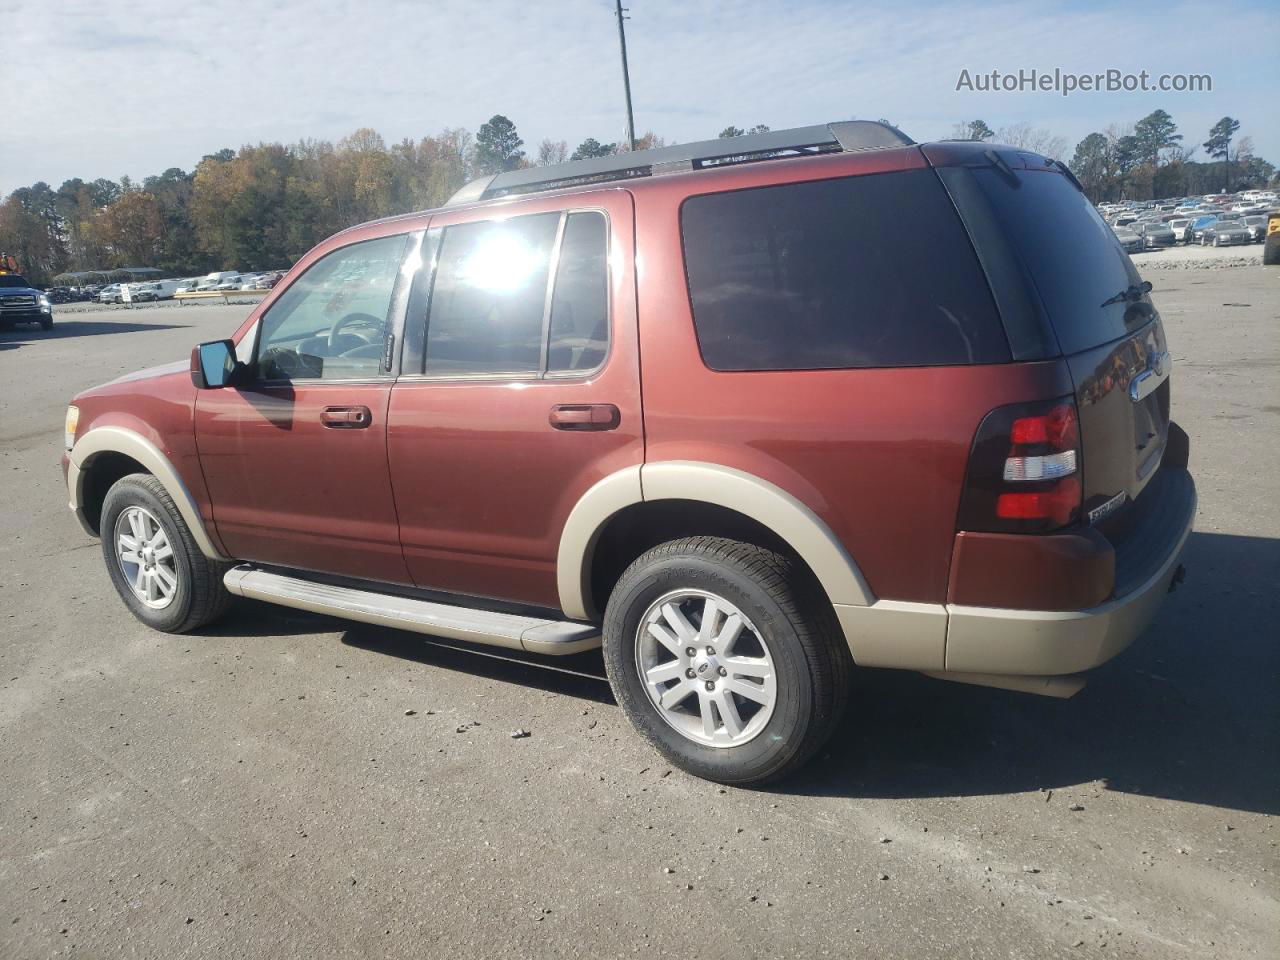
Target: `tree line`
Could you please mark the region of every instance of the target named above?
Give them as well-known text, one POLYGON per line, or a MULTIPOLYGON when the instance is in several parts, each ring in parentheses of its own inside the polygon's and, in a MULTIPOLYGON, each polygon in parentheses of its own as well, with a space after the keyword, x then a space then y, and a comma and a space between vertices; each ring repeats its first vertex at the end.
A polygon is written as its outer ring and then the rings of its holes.
MULTIPOLYGON (((0 250, 15 256, 33 283, 46 284, 59 273, 131 266, 153 266, 178 276, 220 269, 264 269, 288 266, 315 244, 342 228, 388 215, 440 206, 473 176, 622 152, 625 145, 588 138, 571 150, 565 141, 544 140, 529 154, 512 120, 495 114, 474 133, 460 127, 388 145, 377 132, 364 128, 338 141, 303 140, 293 144, 261 143, 205 155, 191 172, 174 167, 140 181, 71 178, 55 189, 43 181, 14 190, 0 205, 0 250)), ((1093 201, 1203 193, 1265 184, 1275 176, 1275 168, 1253 155, 1249 137, 1233 140, 1240 124, 1228 116, 1216 124, 1204 146, 1211 162, 1194 162, 1169 114, 1158 110, 1132 126, 1088 134, 1077 147, 1070 165, 1093 201)), ((952 137, 1003 142, 1051 156, 1063 156, 1067 142, 1048 131, 1022 123, 995 131, 978 119, 957 125, 952 137)), ((748 128, 728 126, 718 134, 722 139, 769 131, 765 125, 748 128)), ((665 146, 667 140, 650 131, 637 141, 637 149, 665 146)))
MULTIPOLYGON (((1255 189, 1277 183, 1277 169, 1269 162, 1255 155, 1252 140, 1247 136, 1236 138, 1241 122, 1227 115, 1213 125, 1203 143, 1187 143, 1170 114, 1159 108, 1131 125, 1112 125, 1104 131, 1091 132, 1076 145, 1069 166, 1092 201, 1143 200, 1255 189), (1198 149, 1203 149, 1207 160, 1192 159, 1198 149)), ((1064 157, 1066 140, 1026 125, 994 131, 982 120, 964 121, 953 130, 953 138, 1007 143, 1053 157, 1064 157)))

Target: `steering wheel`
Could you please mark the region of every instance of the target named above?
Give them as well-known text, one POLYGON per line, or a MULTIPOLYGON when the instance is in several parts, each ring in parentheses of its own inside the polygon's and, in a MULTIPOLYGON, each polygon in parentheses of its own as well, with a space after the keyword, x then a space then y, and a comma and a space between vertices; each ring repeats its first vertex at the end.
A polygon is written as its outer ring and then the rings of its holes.
MULTIPOLYGON (((353 325, 362 325, 377 328, 381 322, 375 317, 366 313, 351 313, 342 317, 333 325, 328 334, 328 348, 330 355, 336 355, 341 344, 339 337, 345 327, 353 325)), ((356 334, 349 334, 355 336, 366 344, 374 342, 356 334)))

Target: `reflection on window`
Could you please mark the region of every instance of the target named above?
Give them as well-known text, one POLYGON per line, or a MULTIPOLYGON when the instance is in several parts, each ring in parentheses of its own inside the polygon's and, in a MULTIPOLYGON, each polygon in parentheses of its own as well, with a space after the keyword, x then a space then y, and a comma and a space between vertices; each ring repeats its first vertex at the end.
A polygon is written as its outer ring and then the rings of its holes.
POLYGON ((456 225, 445 230, 429 307, 425 369, 428 374, 467 375, 500 373, 535 374, 541 369, 542 325, 551 255, 560 218, 556 213, 456 225))
POLYGON ((336 250, 317 261, 279 297, 263 318, 258 366, 260 379, 360 379, 379 375, 392 294, 405 248, 406 236, 398 235, 358 243, 336 250))
POLYGON ((595 212, 571 213, 567 220, 559 258, 551 311, 547 370, 551 372, 585 371, 594 369, 603 362, 607 349, 609 333, 608 297, 607 226, 603 215, 595 212))

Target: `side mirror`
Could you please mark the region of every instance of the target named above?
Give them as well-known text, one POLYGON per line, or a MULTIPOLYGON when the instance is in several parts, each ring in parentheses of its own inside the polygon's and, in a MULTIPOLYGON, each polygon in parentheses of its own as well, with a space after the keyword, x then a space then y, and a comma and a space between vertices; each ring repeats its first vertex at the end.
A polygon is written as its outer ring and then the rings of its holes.
POLYGON ((233 384, 237 374, 244 366, 237 361, 233 340, 220 340, 199 345, 192 350, 190 371, 193 384, 199 389, 217 389, 233 384))

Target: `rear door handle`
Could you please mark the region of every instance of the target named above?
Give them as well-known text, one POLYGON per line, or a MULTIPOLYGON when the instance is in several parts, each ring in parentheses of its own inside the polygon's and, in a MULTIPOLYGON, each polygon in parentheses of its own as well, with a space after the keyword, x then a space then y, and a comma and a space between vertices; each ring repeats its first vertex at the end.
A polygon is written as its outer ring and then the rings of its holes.
POLYGON ((561 404, 553 407, 550 412, 549 421, 552 427, 562 430, 577 431, 599 431, 616 429, 620 423, 620 412, 614 404, 561 404))
POLYGON ((372 422, 371 412, 367 406, 358 406, 332 406, 323 408, 320 418, 322 424, 326 427, 342 429, 368 428, 372 422))

